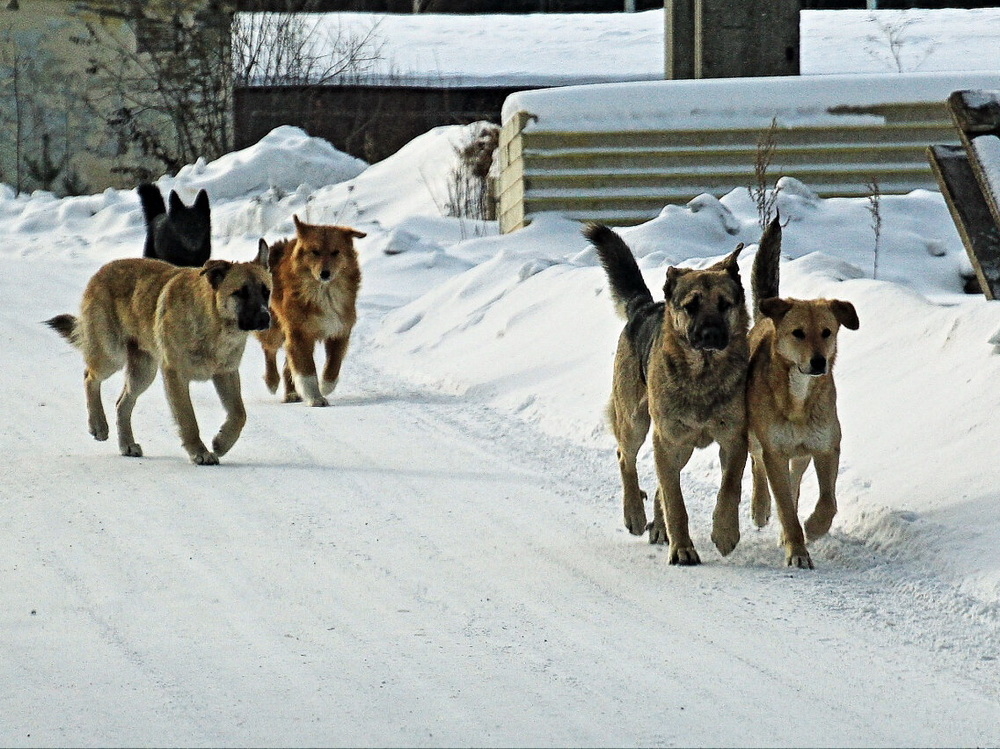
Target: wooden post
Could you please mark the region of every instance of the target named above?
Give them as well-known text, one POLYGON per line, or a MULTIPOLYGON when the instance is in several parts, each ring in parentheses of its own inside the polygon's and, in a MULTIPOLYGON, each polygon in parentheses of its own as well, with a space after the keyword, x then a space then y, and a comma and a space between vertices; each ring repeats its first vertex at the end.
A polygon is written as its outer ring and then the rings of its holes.
POLYGON ((988 299, 1000 299, 1000 91, 955 91, 949 97, 947 103, 963 146, 934 145, 928 148, 928 157, 977 277, 982 291, 988 299))

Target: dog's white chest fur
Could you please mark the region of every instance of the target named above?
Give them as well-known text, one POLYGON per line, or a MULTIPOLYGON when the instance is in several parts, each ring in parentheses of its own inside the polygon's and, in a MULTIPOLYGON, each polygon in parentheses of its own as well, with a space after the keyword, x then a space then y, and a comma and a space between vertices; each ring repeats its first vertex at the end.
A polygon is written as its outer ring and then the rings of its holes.
POLYGON ((312 300, 322 310, 322 314, 316 321, 323 338, 334 338, 339 337, 348 332, 345 325, 346 305, 342 298, 342 293, 334 282, 318 284, 313 291, 312 300))

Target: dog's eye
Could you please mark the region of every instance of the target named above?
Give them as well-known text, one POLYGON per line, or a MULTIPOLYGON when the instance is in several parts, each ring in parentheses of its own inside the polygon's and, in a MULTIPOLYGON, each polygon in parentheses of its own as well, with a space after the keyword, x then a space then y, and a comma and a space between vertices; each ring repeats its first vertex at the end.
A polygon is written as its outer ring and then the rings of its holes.
POLYGON ((794 329, 791 334, 798 339, 805 339, 806 335, 803 329, 794 329))
POLYGON ((694 297, 689 301, 681 306, 689 315, 693 315, 697 313, 699 309, 700 301, 698 297, 694 297))
POLYGON ((312 250, 310 254, 314 257, 320 257, 321 253, 320 251, 316 250, 312 250))
POLYGON ((718 309, 720 313, 724 313, 728 311, 733 305, 729 300, 725 299, 720 299, 718 303, 718 309))
POLYGON ((826 339, 827 338, 831 335, 831 330, 826 328, 824 328, 821 333, 822 338, 826 339))
POLYGON ((331 253, 331 257, 335 258, 339 256, 340 252, 340 250, 333 250, 331 253))
POLYGON ((233 292, 233 296, 244 300, 249 297, 249 291, 245 286, 240 288, 233 292))

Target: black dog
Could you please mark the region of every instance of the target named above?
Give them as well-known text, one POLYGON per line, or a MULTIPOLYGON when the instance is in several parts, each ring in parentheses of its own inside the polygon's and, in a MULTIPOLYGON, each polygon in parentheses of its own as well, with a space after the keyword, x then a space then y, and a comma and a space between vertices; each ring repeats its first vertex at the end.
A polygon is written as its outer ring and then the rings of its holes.
POLYGON ((147 229, 144 257, 160 259, 179 266, 199 267, 209 260, 211 253, 211 228, 209 199, 205 190, 200 190, 192 206, 185 206, 174 190, 169 193, 169 211, 165 204, 160 190, 152 184, 143 183, 136 188, 144 213, 147 229))

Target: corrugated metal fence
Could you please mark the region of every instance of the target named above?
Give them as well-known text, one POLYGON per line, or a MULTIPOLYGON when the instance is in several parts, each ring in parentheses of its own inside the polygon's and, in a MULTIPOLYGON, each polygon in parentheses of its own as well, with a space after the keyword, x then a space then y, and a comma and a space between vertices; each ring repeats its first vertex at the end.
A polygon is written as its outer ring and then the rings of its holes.
POLYGON ((936 190, 938 185, 927 161, 925 149, 931 143, 957 143, 957 136, 944 100, 952 89, 1000 86, 1000 75, 925 74, 877 77, 874 82, 858 77, 744 79, 742 85, 727 81, 668 81, 615 88, 611 86, 577 87, 578 107, 573 111, 571 87, 512 95, 505 104, 500 146, 499 214, 503 233, 523 227, 538 212, 553 211, 577 220, 598 220, 613 224, 633 224, 654 218, 667 203, 686 203, 701 193, 723 194, 755 184, 755 163, 774 117, 774 151, 766 172, 771 185, 780 176, 796 177, 824 197, 869 195, 874 181, 883 194, 904 193, 920 188, 936 190))

